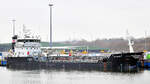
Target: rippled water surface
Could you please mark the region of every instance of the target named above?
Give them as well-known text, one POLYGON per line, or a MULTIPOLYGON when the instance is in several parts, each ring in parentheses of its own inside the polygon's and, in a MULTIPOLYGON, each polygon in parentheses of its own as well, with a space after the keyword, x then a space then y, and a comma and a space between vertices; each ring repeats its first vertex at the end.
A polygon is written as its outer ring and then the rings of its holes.
POLYGON ((60 70, 62 71, 50 70, 11 70, 4 67, 0 67, 0 84, 150 84, 150 72, 149 70, 145 70, 138 73, 121 73, 111 72, 93 71, 68 71, 60 70))

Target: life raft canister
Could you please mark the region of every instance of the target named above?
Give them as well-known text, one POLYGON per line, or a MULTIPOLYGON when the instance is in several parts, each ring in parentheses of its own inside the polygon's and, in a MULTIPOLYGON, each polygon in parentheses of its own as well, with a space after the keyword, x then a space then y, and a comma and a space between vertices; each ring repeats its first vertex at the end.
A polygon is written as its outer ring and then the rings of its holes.
POLYGON ((29 55, 29 51, 28 50, 27 55, 29 55))

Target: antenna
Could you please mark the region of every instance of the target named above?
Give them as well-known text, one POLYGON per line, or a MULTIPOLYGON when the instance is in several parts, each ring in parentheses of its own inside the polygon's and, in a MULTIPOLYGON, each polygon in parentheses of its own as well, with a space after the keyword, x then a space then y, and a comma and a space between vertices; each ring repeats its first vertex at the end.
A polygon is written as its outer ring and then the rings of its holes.
POLYGON ((12 20, 13 24, 13 37, 15 34, 15 21, 17 20, 14 19, 12 20))
POLYGON ((23 37, 25 38, 29 38, 31 34, 30 30, 25 28, 27 27, 23 24, 23 37))
POLYGON ((131 36, 129 34, 128 29, 126 32, 128 42, 129 50, 130 53, 134 52, 133 47, 132 47, 134 43, 135 42, 131 41, 131 36))

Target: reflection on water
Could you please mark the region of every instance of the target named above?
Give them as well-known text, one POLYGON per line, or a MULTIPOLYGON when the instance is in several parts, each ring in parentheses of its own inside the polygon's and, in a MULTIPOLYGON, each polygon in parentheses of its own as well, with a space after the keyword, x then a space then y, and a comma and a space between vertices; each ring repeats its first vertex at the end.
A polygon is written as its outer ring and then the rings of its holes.
POLYGON ((150 80, 150 72, 149 70, 145 70, 138 73, 119 73, 111 72, 93 71, 70 71, 62 70, 58 71, 54 70, 11 70, 4 67, 0 67, 0 84, 121 84, 149 84, 150 80))

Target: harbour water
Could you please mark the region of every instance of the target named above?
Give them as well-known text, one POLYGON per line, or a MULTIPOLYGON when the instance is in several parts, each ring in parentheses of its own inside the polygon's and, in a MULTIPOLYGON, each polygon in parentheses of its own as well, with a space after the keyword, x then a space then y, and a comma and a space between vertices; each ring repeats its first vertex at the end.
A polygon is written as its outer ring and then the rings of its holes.
POLYGON ((131 73, 111 72, 97 71, 74 71, 58 70, 60 71, 52 70, 12 70, 8 69, 5 67, 0 67, 0 84, 149 84, 150 82, 150 70, 143 70, 139 72, 131 73))

